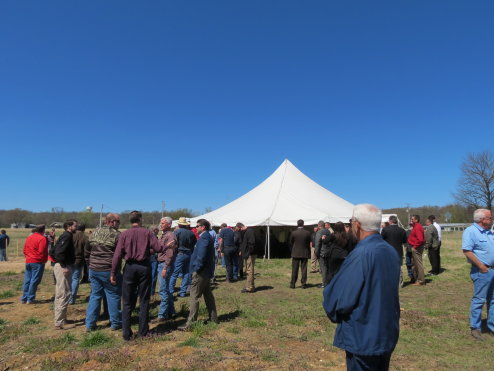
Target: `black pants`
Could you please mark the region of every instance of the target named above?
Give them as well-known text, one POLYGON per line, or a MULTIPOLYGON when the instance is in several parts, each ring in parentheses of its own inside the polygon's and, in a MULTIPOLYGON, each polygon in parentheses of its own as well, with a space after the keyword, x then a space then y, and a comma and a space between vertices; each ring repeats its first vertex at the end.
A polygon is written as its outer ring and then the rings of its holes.
POLYGON ((391 353, 387 353, 382 355, 370 356, 357 355, 346 351, 346 357, 347 371, 387 371, 389 368, 391 353))
POLYGON ((237 254, 237 258, 236 256, 238 267, 238 274, 239 278, 243 278, 244 277, 244 273, 243 268, 244 270, 244 261, 243 257, 237 254))
POLYGON ((438 244, 440 245, 436 248, 432 248, 432 247, 428 248, 428 255, 431 266, 431 272, 434 274, 439 274, 441 266, 440 261, 440 249, 441 243, 438 244))
POLYGON ((138 295, 140 300, 139 317, 139 336, 146 336, 149 329, 148 320, 149 322, 149 305, 151 289, 151 267, 150 262, 127 262, 124 269, 122 287, 122 320, 123 338, 128 341, 132 335, 131 326, 131 312, 135 309, 138 295))
POLYGON ((291 286, 293 287, 297 281, 298 277, 298 272, 300 266, 301 274, 301 284, 304 285, 307 283, 307 263, 308 259, 306 258, 292 258, 292 269, 291 282, 291 286))
POLYGON ((238 254, 238 253, 237 249, 233 246, 231 247, 225 247, 224 246, 223 251, 225 261, 227 276, 226 274, 227 281, 233 281, 233 272, 234 260, 238 254))

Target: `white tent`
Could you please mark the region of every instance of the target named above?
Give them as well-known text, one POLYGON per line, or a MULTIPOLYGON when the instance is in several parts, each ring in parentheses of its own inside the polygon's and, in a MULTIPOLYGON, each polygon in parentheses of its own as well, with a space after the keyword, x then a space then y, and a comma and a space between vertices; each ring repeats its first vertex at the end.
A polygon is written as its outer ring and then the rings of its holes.
POLYGON ((347 222, 351 218, 354 205, 332 193, 313 181, 294 166, 289 160, 285 159, 283 163, 264 181, 252 190, 237 199, 222 207, 206 214, 190 219, 193 226, 200 217, 206 219, 217 226, 223 223, 234 226, 238 221, 247 226, 267 226, 269 231, 269 226, 296 226, 297 219, 303 219, 306 225, 316 224, 320 220, 328 221, 334 223, 338 221, 347 222))

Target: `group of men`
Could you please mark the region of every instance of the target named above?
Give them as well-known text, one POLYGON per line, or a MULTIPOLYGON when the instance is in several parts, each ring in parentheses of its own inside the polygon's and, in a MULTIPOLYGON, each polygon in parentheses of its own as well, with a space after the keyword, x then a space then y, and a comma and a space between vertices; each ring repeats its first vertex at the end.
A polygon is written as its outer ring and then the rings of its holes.
MULTIPOLYGON (((425 230, 420 223, 420 215, 414 215, 411 216, 408 232, 398 225, 398 218, 393 215, 389 217, 388 224, 382 228, 381 233, 383 239, 395 248, 400 258, 400 267, 402 264, 404 253, 403 246, 406 246, 406 264, 411 285, 421 286, 426 284, 423 260, 423 255, 424 249, 428 251, 428 255, 431 266, 430 275, 436 275, 441 272, 440 255, 440 251, 442 234, 440 225, 437 223, 434 215, 428 216, 425 222, 426 226, 425 230)), ((400 286, 403 286, 403 277, 400 268, 400 286)))
POLYGON ((75 302, 80 276, 84 262, 88 265, 91 292, 86 312, 85 328, 89 332, 94 330, 100 314, 102 300, 108 313, 111 330, 122 330, 123 337, 126 341, 133 337, 130 325, 131 314, 139 297, 139 325, 138 336, 147 336, 149 329, 149 308, 152 286, 152 258, 157 260, 160 302, 157 323, 162 323, 176 316, 173 295, 177 278, 181 276, 182 282, 179 292, 180 297, 190 293, 190 312, 186 323, 178 330, 189 330, 197 318, 200 297, 204 297, 210 321, 218 323, 216 305, 210 284, 215 274, 217 255, 224 255, 227 273, 227 282, 233 282, 242 272, 242 264, 246 267, 247 281, 242 293, 251 293, 255 291, 254 274, 257 241, 253 230, 238 222, 234 229, 223 223, 218 237, 206 219, 199 219, 192 230, 188 221, 183 217, 179 219, 177 229, 172 231, 172 217, 163 217, 160 221, 161 236, 156 235, 152 230, 142 227, 142 213, 133 210, 130 214, 131 228, 120 233, 120 215, 113 213, 107 215, 103 226, 94 230, 88 237, 75 219, 64 222, 64 231, 56 241, 54 236, 45 233, 45 225, 37 226, 26 240, 24 248, 26 263, 23 294, 20 303, 30 304, 35 302, 37 287, 41 281, 47 259, 52 261, 55 283, 54 322, 57 329, 72 328, 67 319, 67 306, 75 302), (126 263, 122 270, 122 259, 126 263))

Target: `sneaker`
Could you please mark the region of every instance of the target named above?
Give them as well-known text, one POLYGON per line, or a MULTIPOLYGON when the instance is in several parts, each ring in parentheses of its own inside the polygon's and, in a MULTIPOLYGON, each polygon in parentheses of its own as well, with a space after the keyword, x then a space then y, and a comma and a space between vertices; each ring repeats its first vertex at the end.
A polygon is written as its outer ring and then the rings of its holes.
POLYGON ((64 326, 62 325, 55 325, 55 330, 64 330, 64 326))
POLYGON ((473 329, 471 330, 471 334, 476 340, 480 341, 484 341, 485 340, 482 335, 480 329, 473 329))
POLYGON ((26 301, 23 301, 22 299, 21 304, 26 304, 26 301))

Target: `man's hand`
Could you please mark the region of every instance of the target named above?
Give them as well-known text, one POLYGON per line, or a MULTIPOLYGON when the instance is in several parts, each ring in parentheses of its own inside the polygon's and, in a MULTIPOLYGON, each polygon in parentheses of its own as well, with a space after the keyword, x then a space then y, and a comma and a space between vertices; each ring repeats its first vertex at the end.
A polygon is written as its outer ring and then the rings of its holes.
POLYGON ((161 271, 161 276, 164 280, 166 277, 167 272, 165 268, 161 271))
POLYGON ((117 283, 114 275, 111 275, 110 278, 110 283, 115 286, 117 283))
POLYGON ((489 268, 482 264, 481 265, 479 269, 481 273, 487 273, 489 272, 489 268))
POLYGON ((321 239, 324 240, 326 239, 326 235, 322 235, 321 239))
POLYGON ((66 267, 67 268, 63 268, 63 273, 65 276, 69 276, 70 274, 70 269, 66 267))

